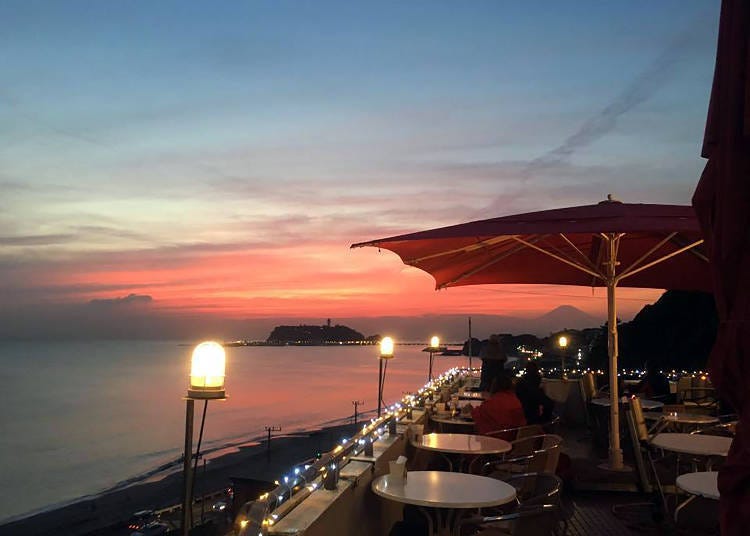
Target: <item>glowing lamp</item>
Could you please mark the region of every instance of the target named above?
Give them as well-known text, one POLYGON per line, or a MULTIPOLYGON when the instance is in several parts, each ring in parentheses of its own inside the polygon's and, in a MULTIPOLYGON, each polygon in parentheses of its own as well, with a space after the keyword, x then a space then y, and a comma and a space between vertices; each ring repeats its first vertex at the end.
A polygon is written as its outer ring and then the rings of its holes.
POLYGON ((566 336, 560 336, 558 340, 559 346, 562 348, 566 348, 568 343, 568 340, 566 336))
POLYGON ((439 346, 440 340, 438 336, 432 336, 430 342, 430 348, 435 349, 439 348, 439 346))
POLYGON ((209 341, 200 344, 193 350, 190 375, 190 386, 188 390, 188 397, 200 399, 220 399, 225 398, 225 354, 223 346, 215 342, 209 341))
POLYGON ((380 357, 383 359, 389 359, 393 358, 394 354, 394 340, 390 337, 382 337, 380 344, 380 357))

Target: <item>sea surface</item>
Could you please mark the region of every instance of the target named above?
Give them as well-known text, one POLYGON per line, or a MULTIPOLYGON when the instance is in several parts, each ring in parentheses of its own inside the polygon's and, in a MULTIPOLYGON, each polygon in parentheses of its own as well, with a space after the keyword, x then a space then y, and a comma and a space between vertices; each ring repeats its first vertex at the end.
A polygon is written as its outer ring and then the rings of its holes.
MULTIPOLYGON (((0 343, 0 383, 3 395, 0 422, 0 523, 72 502, 77 499, 160 476, 166 470, 179 470, 184 438, 186 393, 192 345, 178 342, 108 341, 104 342, 0 343)), ((355 400, 364 402, 359 411, 374 411, 377 397, 378 347, 328 346, 324 347, 227 347, 227 400, 209 402, 202 449, 217 454, 239 444, 251 443, 263 437, 265 426, 282 427, 281 435, 350 421, 355 400)), ((421 351, 422 346, 398 346, 393 359, 388 361, 384 391, 386 403, 398 401, 405 392, 414 392, 427 381, 428 354, 421 351)), ((435 357, 434 373, 467 364, 465 357, 435 357)), ((196 436, 203 404, 196 403, 196 436)))

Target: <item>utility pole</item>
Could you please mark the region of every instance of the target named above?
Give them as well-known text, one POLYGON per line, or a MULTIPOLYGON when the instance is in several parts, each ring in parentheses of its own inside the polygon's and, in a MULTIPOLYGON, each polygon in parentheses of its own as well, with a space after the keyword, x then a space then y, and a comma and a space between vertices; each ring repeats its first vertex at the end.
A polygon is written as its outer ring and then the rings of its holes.
POLYGON ((264 428, 267 433, 267 458, 270 459, 270 454, 271 438, 272 432, 279 431, 281 431, 281 427, 271 426, 265 426, 264 428))
POLYGON ((470 370, 472 367, 472 326, 471 317, 469 317, 468 320, 468 331, 469 339, 468 343, 469 365, 470 370))
POLYGON ((353 419, 355 426, 358 422, 358 406, 364 404, 364 401, 352 401, 353 406, 354 404, 354 410, 353 419))

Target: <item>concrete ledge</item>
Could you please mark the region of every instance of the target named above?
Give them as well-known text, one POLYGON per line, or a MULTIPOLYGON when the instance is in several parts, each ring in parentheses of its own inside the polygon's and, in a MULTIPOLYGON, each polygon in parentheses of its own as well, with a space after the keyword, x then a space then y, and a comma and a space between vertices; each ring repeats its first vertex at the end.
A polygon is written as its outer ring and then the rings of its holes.
POLYGON ((383 436, 373 444, 374 456, 370 459, 361 455, 355 456, 356 460, 347 462, 340 470, 340 478, 336 490, 317 489, 293 510, 277 523, 269 528, 269 534, 288 535, 328 536, 332 534, 348 534, 375 535, 386 534, 392 525, 401 518, 401 506, 380 500, 372 493, 370 486, 373 479, 389 471, 388 462, 403 454, 405 443, 401 434, 383 436))

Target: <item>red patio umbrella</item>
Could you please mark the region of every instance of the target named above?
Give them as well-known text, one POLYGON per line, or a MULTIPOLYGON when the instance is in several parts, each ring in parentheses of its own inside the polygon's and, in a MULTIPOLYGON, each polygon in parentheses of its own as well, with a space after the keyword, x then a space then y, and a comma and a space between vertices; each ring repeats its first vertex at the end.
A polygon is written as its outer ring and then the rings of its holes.
POLYGON ((714 292, 720 323, 710 362, 711 378, 721 397, 732 405, 739 417, 736 434, 725 463, 718 473, 722 535, 746 534, 750 523, 750 391, 750 245, 750 79, 750 3, 745 0, 724 0, 721 9, 717 55, 702 154, 708 161, 693 197, 693 203, 703 229, 710 261, 714 292))
POLYGON ((507 283, 522 284, 553 284, 607 287, 608 301, 608 340, 611 402, 610 413, 610 467, 617 470, 623 467, 619 436, 619 411, 617 381, 617 356, 616 290, 617 286, 695 290, 710 290, 707 260, 701 249, 703 239, 692 207, 686 206, 623 203, 609 199, 597 204, 501 217, 360 243, 351 247, 371 246, 390 250, 398 254, 404 263, 424 270, 434 277, 438 289, 452 286, 507 283))

